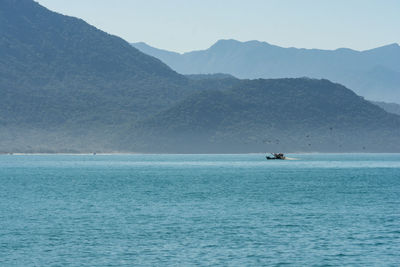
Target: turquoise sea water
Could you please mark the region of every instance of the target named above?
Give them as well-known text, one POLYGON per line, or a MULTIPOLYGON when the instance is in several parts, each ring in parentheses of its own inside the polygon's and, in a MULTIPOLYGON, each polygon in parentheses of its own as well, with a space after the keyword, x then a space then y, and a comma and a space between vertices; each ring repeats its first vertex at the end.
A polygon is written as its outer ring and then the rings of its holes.
POLYGON ((327 154, 289 155, 299 160, 287 161, 266 161, 263 155, 248 155, 28 155, 0 155, 0 266, 261 266, 400 266, 400 154, 327 154))

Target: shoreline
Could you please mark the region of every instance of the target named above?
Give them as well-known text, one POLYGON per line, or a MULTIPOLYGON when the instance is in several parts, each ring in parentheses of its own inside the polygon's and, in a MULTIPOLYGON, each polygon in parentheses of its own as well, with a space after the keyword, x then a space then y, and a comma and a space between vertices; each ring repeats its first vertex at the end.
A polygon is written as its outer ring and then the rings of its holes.
MULTIPOLYGON (((153 152, 155 153, 137 152, 119 152, 91 153, 87 152, 77 153, 67 153, 61 152, 47 153, 49 152, 43 153, 38 153, 34 152, 30 153, 23 153, 17 152, 15 153, 12 152, 8 153, 0 153, 0 156, 49 156, 53 155, 76 156, 101 156, 124 155, 264 155, 269 153, 267 152, 262 152, 240 153, 159 153, 153 152)), ((289 152, 284 154, 294 155, 303 154, 309 155, 316 154, 316 155, 321 154, 400 154, 400 152, 289 152)))

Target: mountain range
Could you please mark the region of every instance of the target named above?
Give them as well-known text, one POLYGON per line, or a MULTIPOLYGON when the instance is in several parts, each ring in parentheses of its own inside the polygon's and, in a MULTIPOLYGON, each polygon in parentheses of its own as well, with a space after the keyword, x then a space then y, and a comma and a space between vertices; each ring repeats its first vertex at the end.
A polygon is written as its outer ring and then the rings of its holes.
POLYGON ((382 108, 386 111, 390 113, 400 115, 400 105, 395 103, 391 103, 375 101, 372 101, 370 102, 382 108))
POLYGON ((284 48, 264 42, 255 41, 241 42, 234 40, 220 40, 206 50, 194 51, 181 54, 154 48, 142 42, 131 44, 145 53, 158 58, 178 72, 185 74, 195 74, 226 73, 242 79, 272 78, 305 77, 321 79, 322 78, 341 83, 367 99, 379 101, 394 102, 400 103, 400 47, 397 43, 365 51, 357 51, 345 48, 334 50, 284 48))
POLYGON ((286 79, 240 79, 224 74, 200 75, 181 75, 156 58, 141 52, 122 39, 104 32, 79 19, 62 15, 51 11, 31 0, 0 0, 0 152, 106 152, 225 153, 277 151, 400 151, 400 116, 394 115, 367 101, 342 85, 323 79, 296 78, 286 79))

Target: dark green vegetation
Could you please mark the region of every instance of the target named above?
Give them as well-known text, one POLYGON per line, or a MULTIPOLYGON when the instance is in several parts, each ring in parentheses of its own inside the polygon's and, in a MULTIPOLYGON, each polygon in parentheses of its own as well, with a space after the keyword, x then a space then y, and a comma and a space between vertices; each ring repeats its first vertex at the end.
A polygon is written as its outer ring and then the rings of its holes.
POLYGON ((313 49, 284 48, 259 41, 240 42, 235 40, 221 40, 206 50, 189 52, 184 54, 175 53, 154 48, 142 43, 132 44, 143 52, 158 58, 180 73, 189 74, 228 73, 239 78, 275 78, 298 77, 325 78, 345 85, 367 99, 400 103, 400 47, 397 43, 362 52, 349 49, 338 49, 333 51, 313 49))
POLYGON ((167 110, 140 124, 144 129, 143 133, 149 138, 153 137, 151 144, 157 144, 159 148, 168 151, 176 147, 182 148, 182 152, 188 152, 195 147, 200 152, 217 151, 234 152, 238 150, 247 152, 260 151, 264 148, 275 151, 398 151, 399 145, 400 116, 388 114, 380 108, 366 101, 341 85, 332 83, 327 80, 295 79, 278 79, 260 80, 241 80, 229 90, 203 90, 167 110))
POLYGON ((271 150, 292 151, 399 151, 400 117, 386 112, 356 95, 348 89, 325 80, 297 79, 253 80, 240 80, 225 74, 184 76, 177 73, 157 59, 142 53, 121 39, 103 32, 78 19, 54 13, 29 0, 0 0, 0 152, 109 152, 113 151, 164 152, 255 152, 271 150))
POLYGON ((0 0, 0 49, 1 53, 0 64, 0 88, 1 92, 0 105, 0 122, 2 126, 0 130, 3 136, 2 150, 53 149, 57 150, 59 146, 68 149, 90 148, 110 141, 103 136, 115 135, 114 127, 133 122, 156 111, 166 108, 190 92, 186 89, 187 79, 183 76, 178 74, 157 59, 140 52, 121 39, 103 32, 78 19, 53 13, 30 0, 0 0))

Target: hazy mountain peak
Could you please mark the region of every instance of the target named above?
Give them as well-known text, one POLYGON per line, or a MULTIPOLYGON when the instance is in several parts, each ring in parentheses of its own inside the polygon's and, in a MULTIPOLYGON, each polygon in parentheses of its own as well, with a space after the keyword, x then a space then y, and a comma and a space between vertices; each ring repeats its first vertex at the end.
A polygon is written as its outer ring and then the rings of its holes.
POLYGON ((235 46, 237 46, 241 44, 242 43, 238 41, 233 39, 223 39, 219 40, 209 48, 209 50, 222 49, 229 49, 235 46))
POLYGON ((257 40, 244 41, 244 42, 233 39, 223 39, 219 40, 213 45, 208 49, 212 50, 210 49, 221 48, 226 48, 228 49, 236 47, 249 47, 247 46, 253 47, 260 46, 258 47, 267 46, 272 46, 272 45, 266 42, 262 42, 257 40))
POLYGON ((371 49, 363 51, 364 52, 369 53, 367 52, 381 51, 396 52, 400 52, 400 47, 398 43, 394 43, 386 45, 371 49))
POLYGON ((344 52, 351 53, 359 53, 359 51, 348 48, 340 47, 342 48, 338 48, 332 51, 344 52))
POLYGON ((217 41, 214 45, 220 45, 233 44, 237 44, 241 43, 240 41, 233 39, 221 39, 217 41))
POLYGON ((398 43, 394 43, 390 44, 382 47, 384 47, 399 48, 400 47, 398 43))

